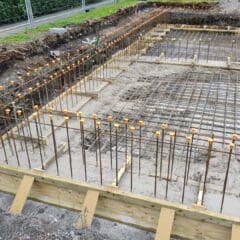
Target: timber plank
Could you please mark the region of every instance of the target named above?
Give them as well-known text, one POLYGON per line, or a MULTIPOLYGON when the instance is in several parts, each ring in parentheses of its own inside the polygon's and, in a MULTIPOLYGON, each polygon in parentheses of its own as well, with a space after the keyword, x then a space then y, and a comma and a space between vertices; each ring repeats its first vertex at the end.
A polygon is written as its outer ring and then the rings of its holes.
POLYGON ((99 196, 99 192, 95 191, 88 191, 84 200, 83 206, 82 208, 81 215, 76 224, 76 228, 81 228, 90 227, 92 223, 93 218, 96 210, 96 208, 98 201, 99 196))
POLYGON ((231 240, 239 240, 240 238, 240 225, 233 224, 232 227, 232 231, 231 240))
POLYGON ((17 192, 9 212, 15 215, 21 214, 22 210, 24 206, 28 196, 30 192, 34 181, 34 177, 28 176, 24 176, 17 191, 17 192))
POLYGON ((162 208, 160 214, 157 230, 155 237, 155 240, 170 240, 171 233, 174 220, 175 211, 170 209, 164 208, 162 208))

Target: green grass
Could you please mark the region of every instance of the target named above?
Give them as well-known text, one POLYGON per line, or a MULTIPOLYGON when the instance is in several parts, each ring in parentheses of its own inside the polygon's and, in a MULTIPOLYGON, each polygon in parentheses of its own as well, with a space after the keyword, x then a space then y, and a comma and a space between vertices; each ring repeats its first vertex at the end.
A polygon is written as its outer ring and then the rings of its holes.
POLYGON ((60 27, 67 24, 78 24, 87 20, 92 19, 97 19, 103 17, 108 16, 116 12, 118 9, 126 7, 137 4, 140 1, 134 0, 123 0, 123 1, 92 10, 88 12, 75 15, 74 16, 58 20, 52 23, 39 26, 32 29, 25 29, 25 31, 24 32, 1 38, 0 39, 0 44, 21 43, 37 39, 40 37, 51 28, 56 27, 60 27))
MULTIPOLYGON (((95 9, 85 13, 81 13, 64 19, 58 20, 52 23, 39 26, 35 28, 31 29, 27 29, 26 28, 24 32, 19 33, 9 36, 1 38, 0 39, 0 44, 4 44, 21 43, 41 38, 44 34, 46 32, 51 28, 54 27, 59 27, 63 26, 67 24, 78 24, 87 20, 92 19, 97 19, 103 17, 108 16, 116 12, 118 9, 130 6, 139 3, 139 1, 135 0, 122 0, 122 1, 115 4, 108 5, 100 8, 95 9)), ((156 0, 157 2, 182 3, 191 3, 208 2, 212 2, 216 0, 156 0)), ((148 0, 151 1, 156 2, 153 0, 148 0)))

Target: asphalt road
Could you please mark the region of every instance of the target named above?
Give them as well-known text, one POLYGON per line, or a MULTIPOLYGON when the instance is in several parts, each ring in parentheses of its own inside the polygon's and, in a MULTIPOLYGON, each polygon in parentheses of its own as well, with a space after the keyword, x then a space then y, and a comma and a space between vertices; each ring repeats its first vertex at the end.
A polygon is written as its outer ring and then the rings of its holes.
MULTIPOLYGON (((114 2, 114 0, 107 0, 99 3, 87 5, 84 11, 81 7, 63 11, 43 16, 35 18, 34 19, 34 27, 36 27, 40 25, 47 24, 60 19, 66 18, 85 11, 85 10, 97 8, 106 5, 110 4, 114 2)), ((0 28, 0 37, 5 37, 14 34, 24 31, 28 26, 29 28, 28 21, 24 21, 18 23, 2 26, 0 28)))

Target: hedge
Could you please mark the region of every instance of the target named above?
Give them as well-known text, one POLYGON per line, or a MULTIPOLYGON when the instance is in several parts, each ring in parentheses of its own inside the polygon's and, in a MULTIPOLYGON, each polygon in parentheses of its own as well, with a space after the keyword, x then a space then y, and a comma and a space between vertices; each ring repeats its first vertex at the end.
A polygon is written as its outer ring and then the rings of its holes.
MULTIPOLYGON (((25 0, 0 0, 0 25, 17 22, 22 20, 26 20, 27 16, 25 6, 25 0)), ((31 0, 32 8, 34 17, 35 17, 55 12, 72 8, 76 7, 81 5, 81 0, 31 0)), ((88 0, 87 3, 92 3, 102 1, 100 0, 88 0)))

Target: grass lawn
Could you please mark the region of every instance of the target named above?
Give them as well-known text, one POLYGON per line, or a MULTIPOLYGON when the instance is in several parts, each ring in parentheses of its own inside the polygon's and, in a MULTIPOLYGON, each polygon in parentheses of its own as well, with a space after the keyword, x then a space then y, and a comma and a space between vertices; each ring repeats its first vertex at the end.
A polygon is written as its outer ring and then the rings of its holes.
MULTIPOLYGON (((9 43, 22 43, 28 41, 34 40, 43 36, 45 32, 47 32, 50 28, 55 27, 60 27, 67 24, 78 24, 87 20, 92 19, 97 19, 103 17, 108 16, 116 12, 118 9, 130 6, 139 3, 139 1, 135 0, 123 0, 121 1, 116 3, 98 8, 85 13, 82 13, 74 15, 74 16, 55 21, 52 23, 47 24, 36 27, 32 29, 30 29, 26 28, 24 32, 19 33, 12 35, 6 37, 0 38, 0 44, 9 43)), ((210 2, 213 0, 156 0, 157 2, 184 3, 193 3, 206 2, 210 2)))

